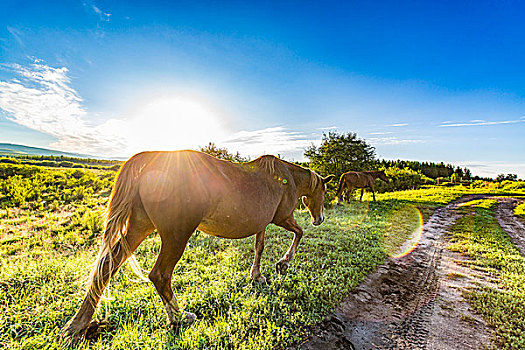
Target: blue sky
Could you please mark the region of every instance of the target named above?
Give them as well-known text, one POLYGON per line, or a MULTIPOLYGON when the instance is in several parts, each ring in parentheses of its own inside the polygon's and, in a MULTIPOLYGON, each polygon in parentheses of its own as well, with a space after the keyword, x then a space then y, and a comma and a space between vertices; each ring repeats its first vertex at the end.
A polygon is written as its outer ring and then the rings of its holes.
POLYGON ((320 142, 323 131, 355 132, 373 145, 380 158, 442 161, 470 167, 475 175, 494 176, 499 173, 515 173, 525 179, 525 64, 525 4, 520 2, 448 1, 302 2, 148 1, 1 1, 0 6, 0 141, 106 156, 129 156, 141 150, 195 148, 210 141, 252 157, 265 153, 277 153, 289 159, 301 160, 304 147, 320 142))

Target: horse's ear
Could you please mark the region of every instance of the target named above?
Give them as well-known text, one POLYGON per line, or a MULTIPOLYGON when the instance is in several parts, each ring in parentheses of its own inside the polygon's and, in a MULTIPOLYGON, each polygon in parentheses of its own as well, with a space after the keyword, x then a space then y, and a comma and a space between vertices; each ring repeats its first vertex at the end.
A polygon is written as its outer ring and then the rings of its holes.
POLYGON ((331 174, 333 175, 328 175, 327 177, 323 178, 323 183, 326 183, 332 180, 335 176, 336 175, 331 174))

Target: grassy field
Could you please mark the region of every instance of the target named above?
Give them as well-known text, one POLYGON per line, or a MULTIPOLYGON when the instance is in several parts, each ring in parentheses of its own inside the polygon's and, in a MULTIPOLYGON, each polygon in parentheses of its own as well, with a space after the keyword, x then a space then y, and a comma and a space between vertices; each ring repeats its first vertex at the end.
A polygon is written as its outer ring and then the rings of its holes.
MULTIPOLYGON (((286 275, 276 275, 274 265, 284 253, 291 242, 293 235, 270 224, 260 269, 268 279, 268 285, 253 284, 248 276, 253 256, 254 237, 242 240, 224 240, 198 233, 194 234, 174 272, 173 287, 181 305, 199 317, 199 322, 191 328, 178 332, 167 329, 164 309, 152 283, 138 282, 126 264, 112 281, 111 290, 97 311, 98 319, 108 317, 110 328, 97 339, 79 346, 97 349, 263 349, 284 348, 303 339, 311 326, 317 323, 390 254, 395 254, 396 250, 429 215, 436 206, 443 205, 465 194, 483 190, 462 186, 454 186, 380 194, 376 203, 356 202, 326 210, 327 221, 318 227, 312 227, 306 210, 296 211, 297 222, 306 230, 298 252, 286 275)), ((1 204, 0 223, 0 347, 15 349, 60 349, 59 335, 61 328, 76 311, 83 297, 83 284, 95 257, 103 224, 102 215, 114 172, 99 170, 63 170, 39 168, 29 171, 19 164, 17 170, 7 169, 0 185, 1 204)), ((144 270, 148 271, 153 265, 160 247, 160 238, 154 233, 136 250, 137 259, 144 270)), ((509 192, 504 186, 483 191, 509 192)))
MULTIPOLYGON (((218 349, 241 348, 259 349, 285 345, 299 340, 307 326, 315 324, 373 269, 384 260, 385 252, 381 244, 381 227, 385 225, 385 202, 371 207, 367 214, 347 206, 330 211, 330 222, 317 228, 309 226, 309 218, 305 211, 298 212, 298 222, 307 229, 299 251, 288 273, 284 276, 276 275, 274 265, 290 244, 292 235, 273 226, 268 230, 267 243, 262 262, 262 271, 269 279, 269 284, 264 286, 252 283, 248 277, 253 253, 253 238, 242 240, 224 240, 197 233, 192 237, 183 257, 175 269, 173 286, 181 303, 188 310, 197 314, 201 321, 194 327, 181 333, 174 333, 165 329, 166 322, 162 305, 152 283, 135 283, 135 277, 126 268, 114 278, 111 287, 111 302, 109 320, 115 330, 104 334, 92 348, 105 348, 109 343, 114 348, 144 347, 155 348, 213 348, 218 349)), ((0 332, 0 343, 12 348, 57 348, 60 329, 76 310, 82 298, 82 279, 89 273, 89 267, 95 256, 95 244, 90 243, 92 234, 88 224, 82 221, 78 227, 85 227, 72 234, 66 229, 56 234, 58 226, 71 226, 78 217, 76 213, 58 218, 49 214, 39 223, 40 229, 36 235, 26 235, 17 240, 10 236, 2 240, 2 250, 0 280, 0 332)), ((160 245, 159 237, 152 235, 138 249, 137 258, 143 268, 147 270, 152 267, 160 245)), ((16 226, 25 219, 16 216, 10 211, 10 218, 1 219, 3 227, 16 226)), ((105 310, 103 301, 98 317, 103 319, 105 310)))
POLYGON ((525 257, 521 256, 507 234, 503 232, 494 216, 493 210, 496 202, 490 199, 466 203, 461 209, 462 215, 451 228, 451 240, 455 243, 449 248, 473 258, 468 264, 487 273, 496 284, 498 288, 492 288, 481 286, 466 293, 467 298, 476 311, 483 315, 490 325, 495 328, 496 338, 496 349, 525 349, 525 257))
POLYGON ((525 202, 516 206, 514 210, 514 214, 524 219, 525 219, 525 202))

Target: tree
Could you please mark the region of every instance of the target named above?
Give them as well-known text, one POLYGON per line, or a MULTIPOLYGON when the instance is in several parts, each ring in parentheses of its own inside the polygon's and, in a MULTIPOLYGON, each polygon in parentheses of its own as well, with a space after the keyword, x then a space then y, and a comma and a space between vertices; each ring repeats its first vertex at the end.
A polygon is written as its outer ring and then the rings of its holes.
POLYGON ((216 146, 213 142, 209 142, 208 146, 199 147, 199 151, 206 153, 220 159, 236 162, 245 162, 249 161, 249 158, 242 157, 238 152, 235 154, 230 153, 226 148, 221 148, 216 146))
POLYGON ((458 166, 455 170, 454 173, 457 174, 459 179, 461 180, 463 178, 464 174, 464 173, 462 168, 458 166))
POLYGON ((466 180, 470 180, 472 177, 472 175, 470 169, 469 169, 465 167, 464 170, 464 177, 466 180))
POLYGON ((502 174, 498 174, 495 181, 500 182, 506 180, 513 181, 517 181, 517 174, 506 174, 508 175, 502 174))
POLYGON ((317 147, 313 144, 305 150, 304 154, 309 160, 309 167, 324 176, 334 174, 338 177, 345 172, 354 170, 357 171, 370 170, 375 161, 375 148, 366 143, 363 139, 358 138, 356 134, 351 132, 342 134, 332 131, 327 134, 323 133, 321 145, 317 147))

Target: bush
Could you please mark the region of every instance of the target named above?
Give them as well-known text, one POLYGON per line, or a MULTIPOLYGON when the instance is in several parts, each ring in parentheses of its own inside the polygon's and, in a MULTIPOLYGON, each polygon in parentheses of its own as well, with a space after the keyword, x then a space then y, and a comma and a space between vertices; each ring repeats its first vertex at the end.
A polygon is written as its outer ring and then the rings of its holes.
POLYGON ((395 167, 390 167, 385 170, 385 173, 390 180, 390 182, 386 183, 382 181, 376 181, 375 186, 376 192, 380 193, 399 190, 417 189, 424 185, 434 184, 434 180, 431 179, 422 174, 410 169, 402 169, 395 167))

